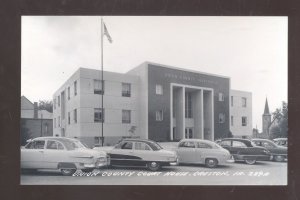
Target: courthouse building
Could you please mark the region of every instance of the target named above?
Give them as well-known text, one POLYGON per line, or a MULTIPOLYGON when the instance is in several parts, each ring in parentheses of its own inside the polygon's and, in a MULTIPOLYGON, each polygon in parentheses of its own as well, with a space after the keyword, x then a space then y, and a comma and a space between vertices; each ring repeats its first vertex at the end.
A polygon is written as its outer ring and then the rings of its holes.
POLYGON ((101 82, 101 71, 92 69, 80 68, 56 91, 53 97, 54 108, 53 113, 53 125, 54 135, 79 138, 90 146, 101 143, 102 138, 101 125, 103 120, 104 145, 112 145, 125 137, 136 137, 150 139, 157 141, 177 141, 184 138, 198 138, 212 140, 228 137, 230 131, 236 137, 248 136, 252 134, 252 121, 251 93, 231 90, 229 77, 224 76, 177 68, 149 62, 145 62, 124 74, 109 72, 103 72, 104 81, 103 92, 101 82), (102 93, 103 95, 103 111, 101 107, 102 93))

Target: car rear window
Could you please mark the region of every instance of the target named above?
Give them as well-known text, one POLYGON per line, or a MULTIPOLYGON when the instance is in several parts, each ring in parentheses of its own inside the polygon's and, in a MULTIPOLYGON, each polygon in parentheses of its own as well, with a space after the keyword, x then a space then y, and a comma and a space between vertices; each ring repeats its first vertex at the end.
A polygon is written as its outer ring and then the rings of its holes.
POLYGON ((44 149, 45 143, 45 141, 43 140, 37 140, 30 142, 24 147, 27 149, 44 149))

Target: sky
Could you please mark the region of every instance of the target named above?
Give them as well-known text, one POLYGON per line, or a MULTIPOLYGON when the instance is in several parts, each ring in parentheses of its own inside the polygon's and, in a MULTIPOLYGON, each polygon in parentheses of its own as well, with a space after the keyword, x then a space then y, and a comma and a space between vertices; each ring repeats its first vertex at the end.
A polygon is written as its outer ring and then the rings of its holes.
MULTIPOLYGON (((281 106, 282 101, 287 101, 287 55, 287 49, 288 17, 282 17, 200 17, 177 16, 164 17, 138 16, 102 16, 107 28, 114 42, 110 43, 104 37, 104 70, 114 72, 125 73, 136 66, 146 61, 187 69, 231 77, 231 89, 247 91, 252 92, 252 106, 253 128, 261 129, 263 112, 266 98, 268 98, 270 112, 281 106)), ((22 16, 21 51, 21 95, 25 96, 32 102, 42 100, 52 100, 55 91, 80 67, 96 69, 101 69, 101 16, 22 16)))

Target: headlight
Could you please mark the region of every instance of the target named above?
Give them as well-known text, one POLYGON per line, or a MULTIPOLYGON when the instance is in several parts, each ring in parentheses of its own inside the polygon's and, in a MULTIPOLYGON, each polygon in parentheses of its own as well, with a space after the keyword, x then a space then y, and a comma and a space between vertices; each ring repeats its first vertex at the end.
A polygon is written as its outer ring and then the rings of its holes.
POLYGON ((99 161, 102 162, 106 161, 106 157, 102 157, 98 158, 99 161))

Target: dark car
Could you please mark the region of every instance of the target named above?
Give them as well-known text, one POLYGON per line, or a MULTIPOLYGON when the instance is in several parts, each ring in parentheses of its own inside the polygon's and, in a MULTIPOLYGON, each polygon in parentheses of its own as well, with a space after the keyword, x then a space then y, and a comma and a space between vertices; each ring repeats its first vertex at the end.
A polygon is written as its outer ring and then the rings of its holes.
POLYGON ((288 139, 286 138, 277 138, 272 140, 278 145, 286 147, 288 146, 288 139))
MULTIPOLYGON (((106 151, 110 156, 110 162, 111 166, 145 166, 152 171, 157 171, 163 166, 176 165, 178 164, 178 160, 176 152, 163 149, 159 144, 151 140, 141 139, 124 139, 114 147, 106 150, 106 151)), ((104 149, 102 148, 93 148, 96 149, 104 149)))
POLYGON ((278 161, 276 162, 281 162, 287 159, 287 147, 280 146, 276 144, 272 141, 267 139, 252 139, 252 140, 257 146, 261 146, 267 148, 265 149, 269 150, 273 160, 278 161))
POLYGON ((219 145, 226 149, 230 152, 233 157, 235 161, 244 161, 248 164, 255 164, 257 160, 258 161, 266 161, 270 160, 270 154, 268 150, 266 148, 257 146, 247 139, 231 138, 225 138, 220 141, 219 145))

